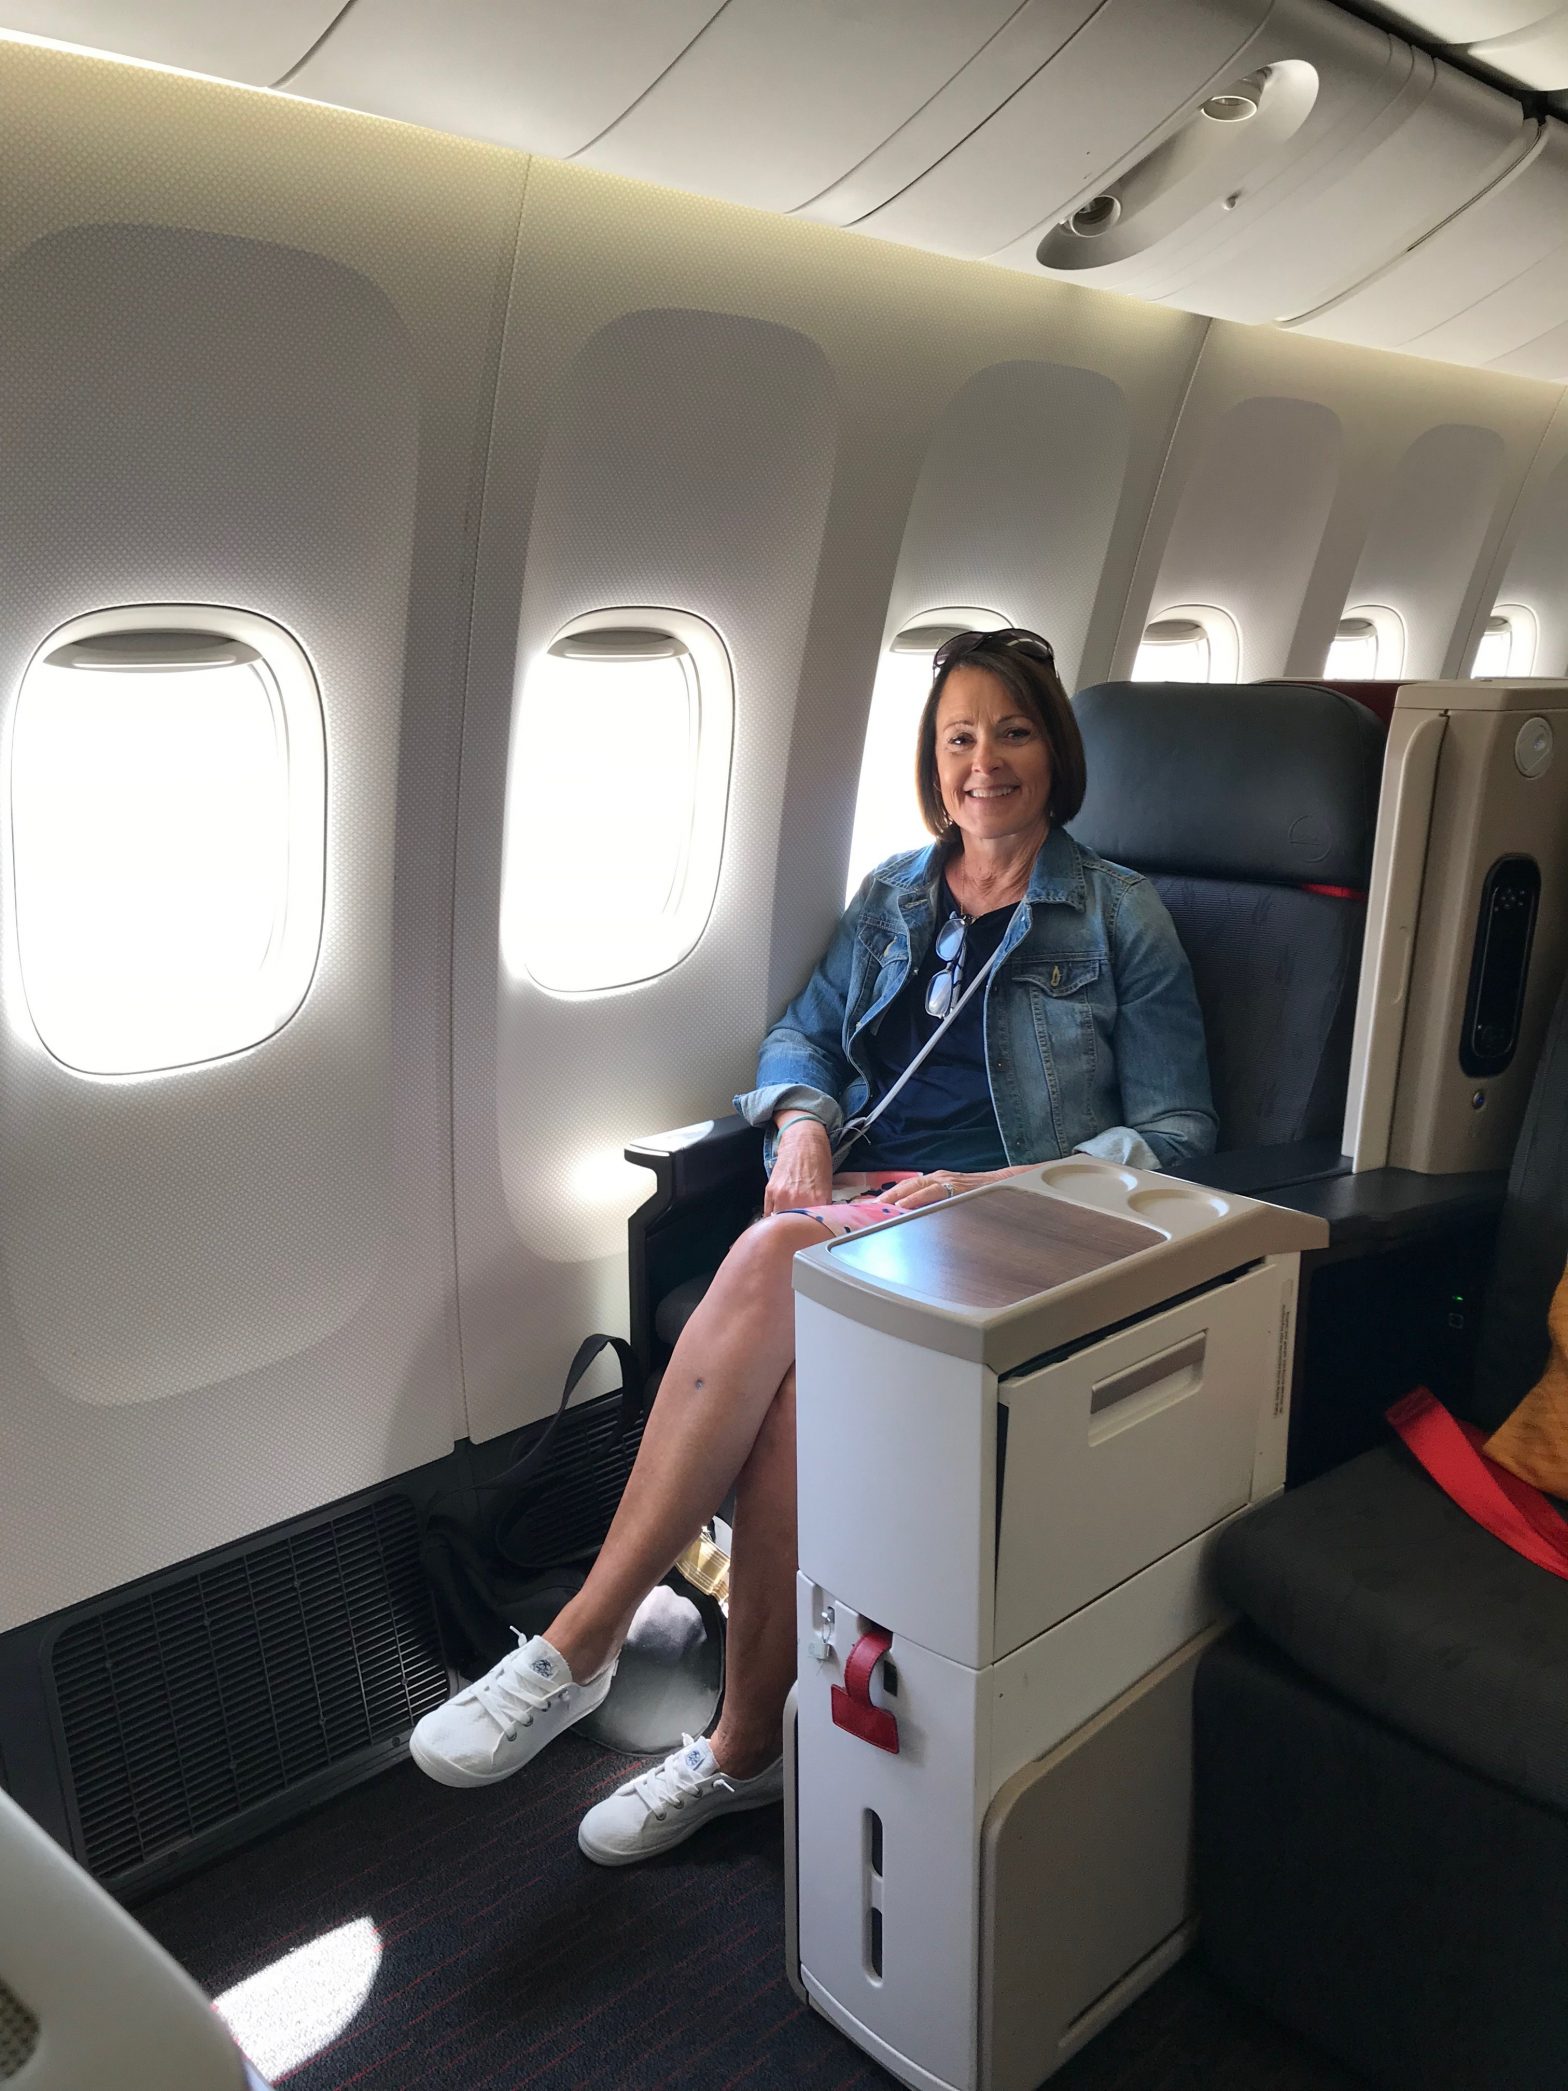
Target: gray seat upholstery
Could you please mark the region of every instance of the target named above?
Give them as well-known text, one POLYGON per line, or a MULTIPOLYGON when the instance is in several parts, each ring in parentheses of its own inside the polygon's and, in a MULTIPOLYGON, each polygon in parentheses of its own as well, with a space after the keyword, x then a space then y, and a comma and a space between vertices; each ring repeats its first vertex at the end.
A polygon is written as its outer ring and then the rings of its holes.
POLYGON ((1568 1814, 1568 1587, 1506 1548, 1451 1502, 1397 1444, 1378 1449, 1265 1506, 1227 1531, 1216 1554, 1219 1583, 1227 1599, 1300 1667, 1369 1714, 1474 1771, 1568 1814))
POLYGON ((1222 1152, 1339 1136, 1341 1130, 1385 735, 1380 722, 1361 704, 1323 688, 1283 684, 1236 686, 1106 683, 1084 689, 1074 703, 1088 758, 1089 791, 1071 829, 1079 841, 1149 877, 1168 906, 1190 962, 1204 1020, 1222 1152))
MULTIPOLYGON (((1220 1591, 1251 1623, 1253 1634, 1212 1653, 1199 1672, 1197 1728, 1200 1894, 1209 1956, 1236 1987, 1383 2084, 1557 2090, 1568 2075, 1568 1992, 1560 1977, 1568 1945, 1568 1583, 1522 1559, 1474 1523, 1393 1442, 1257 1510, 1225 1534, 1215 1562, 1220 1591), (1464 1998, 1463 2022, 1452 2024, 1426 2000, 1464 1998), (1374 1950, 1360 1912, 1377 1909, 1374 1950)), ((1547 1306, 1568 1258, 1568 983, 1555 1012, 1514 1159, 1470 1391, 1462 1406, 1472 1422, 1494 1428, 1537 1379, 1548 1351, 1547 1306)))

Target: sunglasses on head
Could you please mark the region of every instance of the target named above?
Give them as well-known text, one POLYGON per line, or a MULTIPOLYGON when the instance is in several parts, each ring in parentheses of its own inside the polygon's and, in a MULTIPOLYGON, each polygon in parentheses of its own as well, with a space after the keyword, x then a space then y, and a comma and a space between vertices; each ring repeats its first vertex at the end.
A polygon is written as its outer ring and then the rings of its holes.
POLYGON ((1007 628, 994 631, 969 631, 958 633, 938 647, 933 656, 933 674, 939 673, 966 657, 988 651, 1021 653, 1039 659, 1054 667, 1054 651, 1050 643, 1039 634, 1023 628, 1007 628))

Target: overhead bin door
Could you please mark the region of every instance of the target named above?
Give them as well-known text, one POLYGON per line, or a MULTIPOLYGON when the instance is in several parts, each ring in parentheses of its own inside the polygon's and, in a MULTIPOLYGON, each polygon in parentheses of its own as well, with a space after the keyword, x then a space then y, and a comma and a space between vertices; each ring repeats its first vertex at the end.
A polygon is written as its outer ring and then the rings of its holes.
POLYGON ((1208 83, 1228 69, 1270 12, 1269 0, 1107 0, 1095 10, 1080 8, 1075 34, 1061 5, 1032 0, 976 60, 842 184, 819 199, 809 213, 895 241, 965 256, 993 256, 1084 193, 1205 92, 1208 83))
POLYGON ((136 5, 134 0, 7 0, 3 15, 6 28, 248 84, 267 85, 277 82, 326 30, 346 0, 268 0, 265 6, 220 5, 211 0, 160 0, 157 6, 136 5))
MULTIPOLYGON (((634 176, 762 207, 791 210, 808 203, 868 155, 939 91, 1014 16, 1031 11, 1014 0, 864 0, 850 9, 839 0, 732 0, 647 94, 582 155, 590 163, 634 176)), ((1046 10, 1066 37, 1099 4, 1099 0, 1054 0, 1046 10)))
POLYGON ((1557 378, 1568 376, 1568 348, 1554 336, 1568 324, 1568 128, 1551 119, 1525 162, 1438 231, 1368 281, 1296 323, 1299 330, 1338 340, 1399 349, 1461 363, 1498 365, 1524 374, 1557 378))
POLYGON ((723 5, 720 0, 543 0, 356 0, 288 84, 293 93, 557 157, 572 156, 613 123, 674 61, 723 5))
POLYGON ((1389 11, 1424 36, 1466 49, 1470 56, 1526 86, 1547 92, 1568 86, 1568 3, 1548 0, 1407 0, 1407 4, 1389 11))
POLYGON ((997 260, 1247 323, 1277 320, 1314 308, 1410 247, 1526 156, 1536 133, 1515 101, 1364 23, 1303 0, 1281 0, 1259 34, 1164 136, 1100 181, 1096 193, 996 255, 997 260))

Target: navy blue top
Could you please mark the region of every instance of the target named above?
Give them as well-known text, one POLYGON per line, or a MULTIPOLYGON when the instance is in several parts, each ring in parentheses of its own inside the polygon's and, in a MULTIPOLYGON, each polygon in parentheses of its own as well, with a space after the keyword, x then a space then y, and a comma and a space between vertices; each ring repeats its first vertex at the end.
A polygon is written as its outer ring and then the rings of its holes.
MULTIPOLYGON (((930 1167, 933 1151, 941 1153, 943 1168, 986 1171, 1008 1165, 988 1080, 984 1033, 984 987, 948 1027, 941 1040, 870 1130, 844 1157, 844 1167, 851 1170, 904 1169, 930 1167)), ((889 1088, 939 1025, 925 1010, 929 984, 944 968, 933 943, 930 952, 883 1014, 870 1045, 874 1072, 871 1105, 889 1088)), ((960 991, 966 990, 997 948, 1015 911, 1010 905, 974 918, 968 926, 960 991)), ((944 878, 941 883, 937 924, 939 932, 957 906, 944 878)))

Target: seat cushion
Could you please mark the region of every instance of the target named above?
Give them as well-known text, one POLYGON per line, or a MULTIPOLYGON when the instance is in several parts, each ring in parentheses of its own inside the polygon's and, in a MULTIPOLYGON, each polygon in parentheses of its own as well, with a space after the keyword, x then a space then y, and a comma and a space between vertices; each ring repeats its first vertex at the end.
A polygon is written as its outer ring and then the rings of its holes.
POLYGON ((1379 1449, 1265 1505, 1221 1535, 1216 1564, 1222 1594, 1297 1664, 1364 1710, 1430 1747, 1533 1800, 1568 1812, 1568 1584, 1516 1555, 1461 1512, 1398 1446, 1379 1449))
POLYGON ((1204 1024, 1221 1152, 1339 1136, 1343 1123, 1365 910, 1361 899, 1163 873, 1152 878, 1171 915, 1192 970, 1204 1024))

